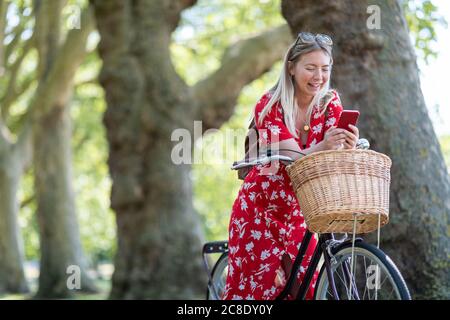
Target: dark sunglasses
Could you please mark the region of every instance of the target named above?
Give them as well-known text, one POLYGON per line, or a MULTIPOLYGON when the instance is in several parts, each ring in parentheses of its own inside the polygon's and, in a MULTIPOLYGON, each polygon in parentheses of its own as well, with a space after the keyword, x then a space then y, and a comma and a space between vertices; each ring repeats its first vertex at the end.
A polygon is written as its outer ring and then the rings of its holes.
POLYGON ((309 32, 300 32, 297 37, 295 44, 296 45, 300 43, 307 44, 312 44, 316 42, 323 45, 332 46, 333 42, 331 38, 327 35, 323 34, 317 34, 315 35, 309 32))

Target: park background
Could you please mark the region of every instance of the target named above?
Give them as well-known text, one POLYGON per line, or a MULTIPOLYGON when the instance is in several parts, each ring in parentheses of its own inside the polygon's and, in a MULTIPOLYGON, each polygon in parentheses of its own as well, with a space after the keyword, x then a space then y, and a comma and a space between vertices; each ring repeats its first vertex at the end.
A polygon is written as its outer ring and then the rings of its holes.
MULTIPOLYGON (((280 7, 296 1, 257 0, 142 1, 1 0, 0 5, 1 72, 0 83, 1 125, 0 162, 0 294, 3 299, 50 298, 97 299, 116 298, 175 298, 202 299, 207 277, 200 266, 201 242, 226 239, 230 210, 241 183, 229 166, 242 155, 245 130, 252 109, 262 94, 274 84, 280 71, 280 59, 300 24, 289 21, 289 30, 280 7), (164 150, 173 146, 170 136, 158 133, 158 122, 173 122, 160 132, 194 124, 181 118, 192 113, 205 122, 206 128, 219 128, 217 133, 207 134, 193 145, 193 153, 203 154, 203 163, 193 164, 191 170, 179 172, 162 168, 164 150), (81 290, 68 290, 66 266, 80 264, 83 274, 81 290), (187 106, 172 109, 190 94, 183 85, 197 92, 205 87, 201 102, 193 105, 192 110, 206 109, 195 114, 187 106), (225 155, 222 151, 227 130, 241 130, 233 144, 239 152, 225 155), (141 63, 143 80, 135 76, 136 67, 129 57, 119 58, 123 54, 134 54, 141 63), (192 183, 192 192, 180 195, 175 185, 185 184, 187 179, 192 183), (174 200, 175 206, 154 205, 162 195, 174 200), (158 136, 168 147, 162 148, 144 139, 158 136), (203 80, 212 75, 222 78, 209 87, 203 80), (145 176, 142 188, 134 193, 137 176, 145 176), (105 87, 111 89, 110 110, 105 99, 105 87), (112 192, 111 169, 115 176, 116 193, 112 192), (135 92, 143 81, 150 90, 135 92), (179 90, 180 97, 171 98, 169 93, 179 90), (160 98, 140 97, 158 92, 160 98), (188 243, 190 250, 184 250, 180 243, 188 243), (133 141, 145 147, 133 149, 133 141), (191 235, 183 234, 182 228, 190 229, 191 235), (121 268, 112 281, 116 265, 121 268), (141 161, 149 166, 139 171, 141 161), (99 44, 102 37, 106 39, 104 47, 99 44), (171 37, 158 37, 158 31, 171 37), (140 129, 140 118, 147 119, 140 129), (165 178, 157 173, 169 171, 165 178), (238 83, 232 89, 228 83, 238 83), (127 171, 137 171, 128 176, 127 171)), ((448 94, 450 67, 450 32, 446 21, 450 21, 450 3, 444 0, 390 1, 373 1, 381 7, 381 29, 373 31, 404 41, 404 29, 390 29, 386 17, 401 15, 409 29, 407 36, 416 56, 391 59, 386 63, 417 65, 417 74, 404 72, 401 76, 412 81, 399 82, 399 90, 415 90, 412 106, 419 110, 415 115, 408 106, 385 128, 382 115, 362 126, 361 135, 370 139, 375 150, 386 153, 399 163, 415 163, 418 181, 403 172, 392 177, 405 179, 406 186, 394 184, 391 192, 401 199, 391 209, 392 223, 382 230, 382 245, 404 269, 415 298, 450 298, 448 271, 450 131, 450 100, 448 94), (429 225, 415 231, 407 227, 416 223, 429 225), (397 146, 386 144, 388 138, 404 141, 397 146), (444 182, 428 186, 427 179, 444 182), (416 235, 420 244, 407 240, 416 235), (417 197, 416 188, 427 192, 417 197), (429 169, 447 167, 447 172, 429 169), (414 86, 418 74, 421 87, 414 86), (441 154, 433 149, 438 144, 441 154), (416 214, 414 210, 430 211, 416 214), (421 88, 425 104, 421 102, 421 88)), ((305 26, 309 31, 330 33, 342 49, 340 30, 358 35, 357 23, 349 23, 347 30, 339 29, 328 21, 326 10, 348 10, 364 20, 370 16, 365 9, 372 3, 352 5, 350 1, 339 1, 329 8, 325 1, 299 1, 309 13, 315 5, 321 14, 317 22, 305 26)), ((362 73, 360 69, 339 69, 339 55, 332 78, 340 79, 337 86, 346 107, 362 106, 361 114, 381 114, 385 109, 360 104, 342 79, 345 72, 362 73)), ((406 93, 398 94, 399 105, 410 105, 406 93)), ((377 68, 371 70, 371 81, 376 78, 377 68)))

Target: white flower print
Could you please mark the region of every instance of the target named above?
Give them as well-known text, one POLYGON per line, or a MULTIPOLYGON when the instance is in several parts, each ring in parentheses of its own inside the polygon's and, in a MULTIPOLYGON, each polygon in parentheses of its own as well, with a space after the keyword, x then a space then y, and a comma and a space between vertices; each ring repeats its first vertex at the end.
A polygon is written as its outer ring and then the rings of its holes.
POLYGON ((259 218, 255 218, 254 223, 257 225, 259 225, 261 221, 259 218))
POLYGON ((243 300, 242 296, 237 295, 233 295, 232 300, 243 300))
POLYGON ((273 191, 270 197, 270 200, 274 200, 278 198, 277 191, 273 191))
POLYGON ((269 250, 263 250, 261 253, 261 257, 260 255, 261 260, 263 260, 267 259, 270 255, 270 254, 269 250))
POLYGON ((274 182, 280 180, 278 181, 283 181, 284 179, 282 175, 272 175, 268 176, 268 179, 272 182, 274 182))
POLYGON ((284 199, 286 196, 285 192, 286 191, 282 190, 280 192, 280 197, 284 199))
POLYGON ((241 200, 241 210, 245 210, 249 207, 248 206, 246 202, 242 197, 241 200))
POLYGON ((253 242, 250 242, 246 244, 246 251, 249 252, 253 249, 254 245, 253 242))
POLYGON ((325 126, 329 127, 333 126, 336 122, 336 118, 334 117, 330 117, 326 122, 325 126))
POLYGON ((314 109, 313 117, 314 119, 318 119, 320 117, 320 113, 316 111, 318 110, 314 109))
POLYGON ((262 233, 259 231, 251 230, 251 236, 256 240, 260 240, 262 233))
POLYGON ((234 272, 234 268, 232 264, 229 264, 228 268, 228 272, 229 276, 233 276, 234 272))
POLYGON ((268 263, 264 263, 266 264, 260 264, 258 271, 255 273, 256 275, 266 272, 270 271, 270 264, 268 263))
POLYGON ((250 189, 251 188, 257 184, 254 182, 252 183, 248 182, 247 182, 243 184, 243 188, 246 190, 250 189))
POLYGON ((278 247, 276 247, 272 250, 272 254, 277 255, 280 251, 278 247))
POLYGON ((262 134, 263 141, 267 141, 268 139, 268 135, 267 130, 264 130, 262 134))
POLYGON ((249 195, 249 199, 253 202, 255 202, 256 198, 256 193, 254 192, 250 192, 249 195))
POLYGON ((241 291, 245 289, 245 284, 243 283, 242 282, 239 286, 239 288, 241 291))
POLYGON ((239 237, 243 237, 245 233, 245 227, 244 229, 245 225, 249 222, 246 222, 242 224, 241 223, 239 220, 233 220, 233 224, 238 228, 239 233, 239 237))
POLYGON ((239 250, 239 246, 230 246, 229 249, 230 254, 233 255, 239 250))
POLYGON ((281 131, 280 127, 277 125, 269 125, 268 128, 271 132, 273 135, 278 136, 281 131))
POLYGON ((265 230, 264 237, 265 235, 265 239, 272 239, 273 237, 273 236, 269 230, 265 230))
POLYGON ((257 284, 254 280, 252 275, 250 278, 250 287, 253 292, 257 286, 257 284))
POLYGON ((322 125, 323 127, 322 123, 319 123, 319 124, 313 127, 312 126, 313 134, 319 134, 322 130, 322 125))
POLYGON ((336 107, 337 105, 338 107, 341 103, 339 99, 336 99, 332 101, 329 103, 336 107))
POLYGON ((262 182, 261 186, 263 190, 266 190, 269 186, 270 185, 268 181, 263 181, 265 182, 262 182))

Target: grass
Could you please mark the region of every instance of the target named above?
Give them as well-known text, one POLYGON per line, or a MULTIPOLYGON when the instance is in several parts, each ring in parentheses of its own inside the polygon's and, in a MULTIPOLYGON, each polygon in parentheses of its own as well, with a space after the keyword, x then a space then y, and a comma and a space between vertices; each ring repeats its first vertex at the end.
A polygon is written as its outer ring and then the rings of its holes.
MULTIPOLYGON (((113 270, 113 265, 109 263, 99 264, 96 270, 90 270, 88 271, 99 291, 100 292, 94 294, 90 293, 86 293, 75 290, 73 300, 104 300, 108 298, 111 287, 111 278, 113 270)), ((22 294, 10 294, 0 295, 0 300, 23 300, 32 299, 37 291, 38 286, 39 267, 37 261, 29 261, 25 263, 24 272, 30 289, 30 293, 22 294)))

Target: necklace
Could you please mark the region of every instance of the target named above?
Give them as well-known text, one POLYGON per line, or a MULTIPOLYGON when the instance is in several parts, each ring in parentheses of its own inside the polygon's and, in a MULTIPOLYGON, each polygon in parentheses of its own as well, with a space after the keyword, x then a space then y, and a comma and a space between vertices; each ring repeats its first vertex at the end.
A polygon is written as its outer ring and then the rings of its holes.
MULTIPOLYGON (((301 121, 303 124, 303 129, 306 133, 307 132, 310 130, 309 121, 305 120, 304 120, 299 117, 301 121)), ((305 118, 307 118, 307 114, 305 114, 305 118)), ((299 114, 300 116, 300 113, 299 114)))
MULTIPOLYGON (((300 119, 303 123, 303 129, 306 133, 307 132, 310 130, 309 122, 309 119, 304 119, 306 120, 300 119)), ((299 111, 301 110, 298 106, 297 100, 295 100, 295 104, 299 111)), ((305 114, 305 118, 307 118, 307 114, 305 114)), ((299 117, 301 115, 300 111, 299 113, 299 117)))

